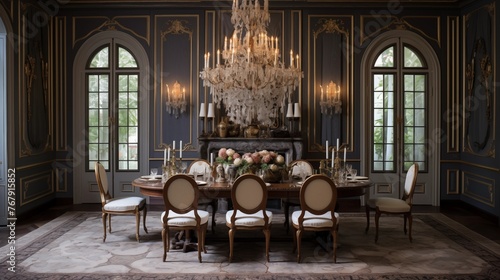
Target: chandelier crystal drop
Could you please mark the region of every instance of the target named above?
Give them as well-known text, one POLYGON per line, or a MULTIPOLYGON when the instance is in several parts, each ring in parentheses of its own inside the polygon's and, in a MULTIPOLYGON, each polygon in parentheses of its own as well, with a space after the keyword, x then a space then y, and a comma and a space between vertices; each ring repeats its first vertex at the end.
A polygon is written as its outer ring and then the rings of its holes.
POLYGON ((234 27, 234 32, 231 38, 224 38, 224 47, 222 51, 218 50, 213 59, 213 68, 210 67, 210 53, 205 54, 204 69, 199 73, 204 85, 210 88, 210 92, 219 109, 222 103, 225 107, 227 115, 232 122, 245 126, 256 123, 267 125, 272 125, 280 112, 284 111, 286 98, 291 102, 291 96, 303 76, 301 69, 299 56, 290 51, 290 64, 288 69, 281 60, 278 38, 267 35, 267 27, 270 21, 270 15, 268 9, 268 0, 264 0, 264 5, 262 9, 258 0, 233 0, 231 21, 234 27))

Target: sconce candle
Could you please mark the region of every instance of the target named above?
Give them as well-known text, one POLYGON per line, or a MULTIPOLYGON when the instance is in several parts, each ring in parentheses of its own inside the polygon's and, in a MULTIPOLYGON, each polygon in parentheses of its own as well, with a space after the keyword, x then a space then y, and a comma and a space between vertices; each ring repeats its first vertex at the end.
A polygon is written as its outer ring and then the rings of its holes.
POLYGON ((183 148, 182 144, 182 140, 180 140, 180 145, 179 152, 180 154, 179 156, 182 160, 182 152, 183 148))
POLYGON ((323 88, 320 84, 320 89, 321 93, 320 98, 321 114, 340 114, 342 111, 342 102, 340 96, 340 86, 331 81, 326 87, 326 92, 323 91, 323 88))

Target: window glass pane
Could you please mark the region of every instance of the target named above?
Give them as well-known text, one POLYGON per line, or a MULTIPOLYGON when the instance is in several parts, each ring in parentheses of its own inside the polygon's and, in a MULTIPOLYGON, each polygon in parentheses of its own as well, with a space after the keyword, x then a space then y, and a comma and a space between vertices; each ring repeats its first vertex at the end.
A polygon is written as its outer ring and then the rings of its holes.
POLYGON ((416 127, 414 128, 415 134, 415 143, 425 143, 426 136, 425 131, 425 127, 416 127))
POLYGON ((99 130, 99 136, 100 142, 106 143, 109 142, 109 134, 108 127, 100 127, 99 130))
POLYGON ((128 128, 126 127, 119 127, 119 132, 118 139, 119 143, 127 143, 128 135, 128 128))
POLYGON ((405 127, 404 130, 404 143, 414 143, 414 127, 410 127, 412 126, 408 127, 405 127))
POLYGON ((129 112, 129 125, 132 126, 138 126, 138 110, 136 109, 130 109, 129 112))
POLYGON ((108 68, 109 66, 109 47, 104 47, 104 48, 97 52, 91 60, 90 63, 89 67, 92 68, 108 68))
POLYGON ((383 91, 384 87, 384 81, 383 83, 384 77, 384 75, 383 75, 375 74, 377 75, 373 75, 373 83, 374 91, 376 92, 383 91))
POLYGON ((118 47, 118 60, 119 68, 137 68, 137 63, 135 59, 131 53, 127 50, 122 47, 118 47))
POLYGON ((139 168, 138 161, 136 160, 134 161, 129 161, 129 170, 138 170, 139 168))
POLYGON ((119 112, 119 126, 127 126, 128 124, 128 110, 124 109, 120 109, 119 112))
POLYGON ((128 156, 128 152, 127 145, 125 144, 121 144, 117 146, 119 146, 119 152, 118 159, 121 160, 126 160, 128 156))
POLYGON ((387 91, 384 100, 384 107, 387 108, 394 108, 394 92, 391 91, 387 91))
POLYGON ((383 126, 384 123, 383 122, 384 110, 382 109, 374 109, 374 126, 383 126))
POLYGON ((138 83, 139 85, 139 80, 138 75, 129 75, 129 91, 133 92, 137 92, 139 88, 138 83))
POLYGON ((108 116, 109 112, 107 109, 103 109, 99 110, 100 115, 99 118, 99 125, 102 126, 106 126, 108 125, 109 115, 108 116))
POLYGON ((98 126, 99 120, 99 110, 93 109, 89 109, 88 114, 88 125, 91 126, 98 126))
POLYGON ((383 160, 383 145, 379 144, 374 144, 374 159, 375 161, 379 161, 383 160))
POLYGON ((89 143, 99 143, 99 128, 97 127, 89 127, 88 130, 88 139, 89 143))
POLYGON ((99 79, 99 75, 89 75, 88 78, 88 88, 89 92, 97 92, 99 88, 98 89, 99 79))
POLYGON ((130 127, 128 136, 130 144, 131 143, 138 143, 138 128, 137 126, 135 127, 130 127))
POLYGON ((394 91, 394 75, 390 74, 386 74, 388 75, 384 75, 384 90, 387 91, 394 91))
POLYGON ((407 47, 404 47, 404 66, 407 67, 422 67, 423 65, 420 58, 414 51, 407 47))
POLYGON ((414 75, 415 92, 416 91, 425 91, 426 87, 426 75, 414 75))
POLYGON ((414 110, 408 109, 406 109, 405 112, 405 126, 413 126, 414 124, 414 110))
POLYGON ((119 93, 119 97, 118 104, 119 108, 127 108, 128 104, 128 96, 127 92, 121 92, 119 93))
POLYGON ((379 161, 373 163, 373 167, 374 171, 382 171, 384 170, 384 166, 383 162, 377 162, 379 161))
POLYGON ((374 67, 394 67, 394 47, 389 47, 380 54, 376 60, 374 67))
POLYGON ((421 109, 416 109, 418 110, 414 110, 415 115, 414 117, 416 126, 420 126, 424 127, 426 125, 425 120, 425 110, 421 109))
POLYGON ((128 107, 131 108, 138 108, 138 96, 137 92, 132 91, 134 92, 129 92, 129 100, 128 107))

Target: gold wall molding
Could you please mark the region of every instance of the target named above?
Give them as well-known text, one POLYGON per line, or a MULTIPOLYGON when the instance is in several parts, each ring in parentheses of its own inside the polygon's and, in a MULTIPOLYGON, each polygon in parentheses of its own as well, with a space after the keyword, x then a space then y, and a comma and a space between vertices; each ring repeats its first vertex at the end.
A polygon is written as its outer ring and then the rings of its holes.
POLYGON ((463 108, 462 112, 463 116, 463 151, 477 156, 495 158, 496 150, 495 140, 496 130, 496 87, 494 86, 496 82, 496 63, 495 65, 496 41, 495 2, 483 6, 463 16, 463 25, 462 30, 463 36, 463 55, 462 59, 463 63, 463 108))
POLYGON ((53 150, 52 136, 53 134, 53 115, 52 110, 53 94, 49 78, 51 78, 48 61, 53 57, 46 48, 48 45, 48 27, 45 25, 37 26, 34 31, 32 21, 36 13, 44 13, 37 5, 26 4, 19 1, 17 9, 18 12, 16 20, 19 27, 19 38, 23 38, 23 44, 18 44, 18 65, 20 65, 18 75, 19 92, 18 99, 18 146, 19 158, 42 154, 53 150))
POLYGON ((28 176, 24 176, 19 179, 20 191, 20 206, 23 206, 47 196, 54 193, 54 188, 53 179, 54 175, 53 170, 47 170, 47 171, 36 173, 28 176))
POLYGON ((56 151, 68 151, 68 144, 67 137, 68 133, 67 129, 68 125, 67 121, 68 117, 67 106, 67 63, 66 57, 67 57, 66 45, 67 41, 66 32, 66 17, 53 17, 50 23, 49 47, 52 58, 49 63, 49 68, 54 70, 50 72, 53 76, 53 83, 51 87, 54 93, 55 119, 55 147, 56 151))
POLYGON ((379 17, 370 15, 362 15, 360 18, 360 25, 361 29, 360 36, 360 44, 363 45, 366 40, 371 40, 383 32, 393 30, 406 30, 415 32, 428 40, 436 43, 441 48, 440 21, 440 16, 407 16, 399 17, 392 15, 387 15, 383 22, 378 21, 379 17), (424 23, 428 26, 433 26, 435 29, 435 34, 429 34, 420 28, 411 23, 412 20, 418 20, 424 23), (374 31, 370 33, 367 33, 367 22, 371 21, 374 22, 373 27, 374 31))
POLYGON ((486 170, 494 172, 500 173, 500 168, 497 167, 487 166, 483 164, 479 164, 470 162, 471 161, 457 160, 441 160, 440 163, 443 164, 443 163, 454 164, 470 166, 486 170))
POLYGON ((456 169, 449 169, 447 170, 446 171, 446 192, 448 195, 459 194, 460 192, 460 185, 461 187, 460 180, 460 170, 456 169))
POLYGON ((310 142, 308 144, 307 152, 320 152, 324 154, 325 147, 323 141, 328 140, 332 143, 339 137, 342 143, 348 143, 347 151, 351 152, 354 151, 354 101, 353 73, 354 65, 354 40, 353 36, 354 24, 354 20, 353 16, 334 15, 309 15, 307 26, 308 34, 307 84, 309 107, 314 109, 308 113, 307 120, 308 138, 310 142), (323 69, 319 69, 322 64, 327 65, 332 63, 332 61, 324 61, 331 53, 338 54, 338 58, 339 65, 334 66, 333 71, 340 79, 336 83, 341 85, 342 105, 342 113, 339 115, 322 115, 319 105, 319 96, 318 96, 320 85, 329 82, 332 78, 332 73, 323 73, 323 69), (334 49, 323 50, 324 46, 319 46, 319 41, 328 36, 326 35, 338 35, 340 43, 334 46, 329 46, 334 49), (323 131, 325 126, 332 127, 332 131, 323 131))
POLYGON ((463 195, 483 204, 493 207, 495 207, 495 180, 487 177, 468 172, 463 172, 463 195), (487 196, 479 194, 481 193, 487 194, 487 196))
POLYGON ((460 41, 459 16, 447 17, 447 88, 447 113, 444 115, 447 128, 447 153, 459 152, 460 138, 459 139, 460 126, 459 128, 460 120, 460 88, 459 84, 460 78, 460 71, 458 63, 460 56, 460 41))
POLYGON ((144 40, 150 46, 150 16, 146 15, 138 15, 136 16, 118 16, 114 17, 98 16, 78 16, 72 18, 73 27, 72 36, 72 45, 74 48, 76 44, 87 39, 93 35, 100 32, 113 30, 120 31, 124 31, 129 33, 140 39, 144 40), (142 20, 142 33, 137 31, 137 23, 133 24, 129 20, 142 20), (78 31, 89 25, 90 24, 96 25, 93 28, 87 31, 83 31, 81 36, 77 37, 78 31))
POLYGON ((155 74, 154 91, 154 123, 153 127, 154 147, 154 151, 160 152, 175 139, 179 145, 179 140, 183 140, 183 148, 185 152, 198 150, 193 147, 192 143, 196 141, 195 135, 193 132, 193 122, 197 120, 197 112, 194 112, 193 107, 195 100, 194 96, 197 96, 199 85, 198 73, 199 53, 199 48, 198 31, 200 27, 199 20, 199 15, 156 15, 154 22, 154 28, 156 35, 154 39, 155 74), (167 113, 164 107, 166 95, 162 93, 162 89, 165 84, 169 84, 176 81, 186 88, 187 93, 186 97, 188 105, 186 111, 189 116, 189 128, 184 132, 188 135, 182 135, 179 130, 175 133, 167 133, 166 131, 173 129, 179 120, 167 113), (179 65, 183 63, 188 66, 188 69, 184 69, 179 65), (179 44, 187 44, 182 47, 179 44), (163 138, 168 135, 168 139, 163 138))

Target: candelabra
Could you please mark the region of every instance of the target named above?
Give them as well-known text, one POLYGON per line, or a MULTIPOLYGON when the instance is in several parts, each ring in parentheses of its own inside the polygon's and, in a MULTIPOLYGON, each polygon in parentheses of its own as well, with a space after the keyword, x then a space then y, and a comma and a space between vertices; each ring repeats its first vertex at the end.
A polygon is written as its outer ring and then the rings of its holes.
POLYGON ((322 114, 340 114, 342 111, 342 102, 340 96, 340 86, 336 85, 332 80, 326 87, 326 92, 324 92, 322 86, 320 86, 321 92, 321 97, 320 101, 321 111, 322 114))
POLYGON ((205 62, 204 69, 199 74, 205 85, 209 87, 215 103, 219 106, 222 102, 227 110, 227 115, 233 123, 245 126, 251 125, 255 120, 264 125, 272 125, 279 113, 280 109, 284 110, 286 97, 290 101, 291 95, 298 85, 303 74, 300 68, 299 56, 294 57, 293 51, 290 52, 290 64, 288 68, 281 62, 278 37, 268 36, 266 30, 270 20, 270 15, 268 9, 268 0, 264 0, 264 6, 261 10, 259 0, 241 0, 233 0, 231 21, 234 27, 232 38, 225 37, 223 51, 217 50, 213 68, 210 67, 210 53, 205 54, 205 62))
POLYGON ((176 81, 173 86, 173 90, 172 88, 171 92, 167 83, 165 89, 166 87, 167 99, 166 104, 167 112, 170 114, 174 114, 176 119, 177 118, 178 118, 180 114, 181 114, 186 111, 186 104, 187 104, 185 95, 186 93, 184 87, 181 92, 181 85, 176 81))

